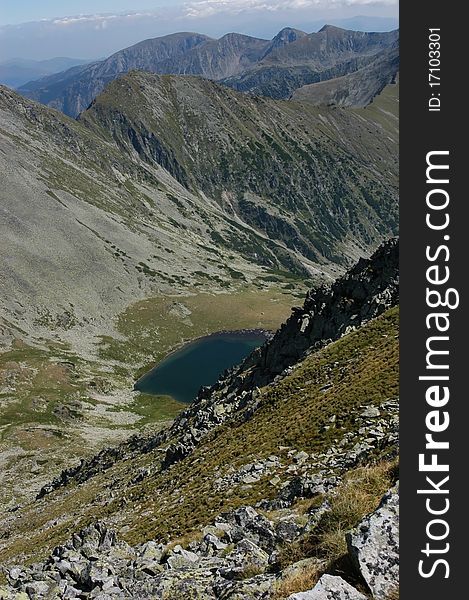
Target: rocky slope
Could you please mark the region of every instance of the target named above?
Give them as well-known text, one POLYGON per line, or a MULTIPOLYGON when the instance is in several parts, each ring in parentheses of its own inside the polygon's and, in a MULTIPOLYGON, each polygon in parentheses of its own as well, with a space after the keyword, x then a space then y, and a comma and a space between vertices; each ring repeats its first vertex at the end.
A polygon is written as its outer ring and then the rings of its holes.
POLYGON ((315 105, 362 107, 369 105, 378 94, 388 85, 396 83, 399 67, 399 54, 398 47, 384 50, 368 65, 344 76, 304 86, 294 91, 292 99, 297 101, 310 102, 315 105))
POLYGON ((339 267, 370 250, 397 228, 397 163, 395 134, 383 135, 383 127, 362 113, 329 111, 292 103, 253 99, 201 79, 162 77, 136 72, 113 83, 83 116, 78 123, 2 89, 0 98, 2 138, 2 205, 4 212, 2 238, 8 260, 2 264, 4 337, 15 327, 44 336, 58 325, 63 337, 73 339, 74 332, 106 325, 132 298, 148 296, 159 291, 187 288, 194 284, 194 272, 221 284, 236 271, 245 278, 268 269, 282 269, 302 276, 339 267), (172 253, 171 273, 167 272, 167 253, 172 253), (179 233, 183 226, 186 232, 182 245, 179 233))
POLYGON ((395 457, 398 443, 397 243, 390 240, 370 260, 362 261, 328 290, 313 292, 260 354, 226 376, 211 389, 203 389, 196 402, 180 416, 171 428, 153 437, 136 438, 116 448, 111 448, 60 477, 35 502, 19 507, 3 521, 0 531, 0 559, 6 567, 11 588, 3 590, 4 598, 84 598, 158 598, 174 600, 189 592, 196 598, 254 599, 311 598, 361 598, 370 593, 377 600, 386 600, 397 588, 397 489, 389 492, 375 512, 380 498, 397 480, 395 457), (253 363, 272 366, 271 376, 258 389, 256 377, 247 385, 253 363), (281 347, 289 353, 288 368, 278 375, 278 361, 268 349, 281 347), (44 559, 30 567, 12 566, 27 557, 44 559))
MULTIPOLYGON (((223 271, 233 280, 223 265, 223 249, 207 237, 207 231, 221 235, 253 235, 249 227, 241 224, 231 225, 227 214, 214 202, 190 193, 157 164, 150 165, 121 152, 118 146, 61 114, 26 100, 3 87, 0 91, 1 162, 2 252, 7 258, 1 266, 2 320, 3 346, 24 332, 24 339, 57 338, 71 342, 79 350, 84 350, 89 332, 109 333, 112 319, 133 300, 192 286, 198 277, 209 281, 223 271), (173 255, 169 273, 168 254, 173 255), (179 233, 182 227, 185 231, 184 240, 179 233)), ((229 254, 230 268, 235 272, 237 251, 233 249, 229 254)), ((250 269, 246 260, 241 258, 243 273, 249 273, 250 269)), ((91 336, 88 340, 88 353, 94 345, 91 336)))
MULTIPOLYGON (((275 561, 285 544, 297 543, 321 518, 320 513, 327 511, 325 502, 313 511, 304 527, 300 528, 295 522, 293 513, 284 512, 280 518, 270 520, 249 506, 219 515, 214 523, 203 528, 201 541, 192 543, 187 550, 179 544, 166 545, 152 541, 133 547, 120 540, 114 531, 99 524, 83 529, 64 544, 55 548, 47 561, 25 568, 15 567, 8 570, 10 589, 0 589, 1 600, 42 599, 48 598, 142 599, 178 600, 184 595, 199 600, 261 600, 286 598, 284 591, 302 586, 300 582, 317 579, 321 568, 321 559, 307 558, 292 564, 279 573, 274 571, 275 561)), ((365 581, 375 600, 386 600, 398 587, 399 532, 398 527, 398 486, 387 492, 377 510, 367 516, 348 534, 349 558, 355 565, 355 571, 348 574, 365 581)), ((311 590, 289 594, 288 600, 366 600, 366 596, 338 575, 323 574, 311 590)))
MULTIPOLYGON (((130 155, 137 153, 146 162, 163 166, 183 185, 195 194, 198 190, 218 201, 237 222, 242 222, 315 263, 332 260, 343 264, 356 259, 362 248, 373 246, 388 233, 395 233, 397 228, 396 149, 391 136, 381 136, 381 127, 363 121, 363 117, 346 111, 322 111, 309 106, 250 97, 234 92, 209 81, 196 78, 160 76, 134 72, 112 83, 79 120, 98 133, 106 132, 130 155)), ((263 261, 256 247, 248 250, 253 259, 263 261)), ((224 242, 232 248, 239 243, 225 238, 224 242)))
POLYGON ((173 74, 196 75, 220 81, 240 91, 287 99, 295 89, 311 83, 345 75, 369 64, 377 53, 395 44, 398 37, 397 32, 383 33, 367 33, 350 31, 326 25, 320 32, 309 34, 290 28, 285 28, 271 40, 263 40, 230 32, 217 41, 195 33, 180 33, 145 41, 117 53, 107 59, 84 68, 78 68, 22 86, 20 90, 24 95, 74 116, 85 110, 110 81, 131 70, 143 70, 159 74, 173 74))
POLYGON ((318 32, 303 36, 293 43, 274 50, 252 69, 244 73, 223 80, 224 84, 240 91, 269 96, 278 99, 289 99, 295 90, 309 84, 339 78, 372 64, 380 53, 397 45, 398 41, 398 31, 383 33, 368 33, 351 31, 327 25, 318 32))

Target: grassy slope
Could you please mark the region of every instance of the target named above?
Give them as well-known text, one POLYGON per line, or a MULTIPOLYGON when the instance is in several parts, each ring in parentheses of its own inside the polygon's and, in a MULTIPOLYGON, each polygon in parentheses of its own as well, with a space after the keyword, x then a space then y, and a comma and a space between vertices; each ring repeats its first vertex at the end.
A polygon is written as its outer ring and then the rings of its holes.
POLYGON ((209 333, 225 329, 260 328, 275 330, 287 318, 296 299, 290 290, 245 287, 237 293, 211 294, 194 294, 189 296, 155 297, 131 305, 117 320, 116 328, 121 338, 103 337, 99 346, 99 360, 86 360, 76 355, 67 344, 45 341, 42 348, 33 347, 17 339, 11 351, 0 354, 0 451, 4 454, 1 504, 20 502, 35 495, 41 486, 81 458, 98 451, 106 444, 116 443, 136 431, 157 428, 172 419, 184 406, 169 398, 156 398, 142 394, 130 395, 135 378, 184 341, 209 333), (28 484, 17 484, 24 479, 28 484))
POLYGON ((246 287, 233 294, 210 294, 206 293, 183 296, 170 296, 150 298, 133 305, 118 317, 117 329, 126 339, 121 341, 104 337, 100 353, 103 358, 120 361, 124 364, 145 364, 139 371, 144 370, 148 364, 159 362, 170 351, 182 343, 213 332, 224 330, 237 330, 247 328, 260 328, 275 331, 289 313, 291 305, 295 300, 290 290, 268 289, 254 289, 246 287))
POLYGON ((340 109, 335 110, 298 103, 251 97, 195 77, 156 76, 148 73, 132 72, 110 84, 79 119, 108 140, 111 134, 120 145, 131 153, 137 152, 150 164, 161 163, 189 190, 202 190, 221 204, 231 205, 242 220, 273 239, 281 241, 314 262, 323 262, 325 257, 339 263, 344 262, 344 255, 350 259, 397 230, 397 177, 396 144, 392 133, 386 132, 364 113, 360 114, 340 109))
POLYGON ((383 131, 393 135, 398 141, 399 129, 399 82, 393 84, 387 85, 379 95, 375 97, 373 101, 367 107, 360 109, 353 109, 357 115, 361 115, 373 121, 383 128, 383 131))
MULTIPOLYGON (((229 466, 237 467, 274 453, 279 456, 286 468, 291 460, 279 447, 285 445, 310 452, 325 451, 335 439, 353 428, 357 409, 364 404, 376 404, 398 395, 398 309, 392 309, 379 318, 309 357, 277 386, 262 390, 261 406, 252 419, 243 424, 242 415, 227 426, 214 430, 190 456, 164 473, 155 472, 141 482, 131 483, 141 467, 157 467, 162 457, 160 449, 134 459, 118 463, 108 471, 81 485, 59 490, 41 501, 25 507, 12 525, 3 525, 0 535, 3 539, 0 550, 0 562, 6 562, 16 557, 37 558, 85 524, 103 518, 110 522, 133 544, 152 538, 167 539, 188 534, 202 524, 206 524, 217 514, 228 508, 254 502, 274 494, 276 489, 264 478, 249 488, 237 488, 235 494, 217 493, 213 482, 229 466), (334 413, 337 428, 324 431, 323 426, 334 413), (327 393, 320 390, 325 384, 333 384, 327 393)), ((283 473, 280 477, 285 481, 289 474, 283 473)))

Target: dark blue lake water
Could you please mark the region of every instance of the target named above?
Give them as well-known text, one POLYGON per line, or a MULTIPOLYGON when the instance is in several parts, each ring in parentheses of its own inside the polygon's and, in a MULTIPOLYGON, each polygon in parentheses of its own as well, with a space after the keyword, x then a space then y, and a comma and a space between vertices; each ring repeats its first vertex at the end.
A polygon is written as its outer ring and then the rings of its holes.
POLYGON ((135 384, 135 389, 141 392, 149 394, 170 396, 181 402, 188 403, 194 401, 200 386, 213 384, 224 370, 238 364, 256 348, 264 343, 266 336, 263 332, 228 332, 219 333, 195 340, 167 357, 135 384))

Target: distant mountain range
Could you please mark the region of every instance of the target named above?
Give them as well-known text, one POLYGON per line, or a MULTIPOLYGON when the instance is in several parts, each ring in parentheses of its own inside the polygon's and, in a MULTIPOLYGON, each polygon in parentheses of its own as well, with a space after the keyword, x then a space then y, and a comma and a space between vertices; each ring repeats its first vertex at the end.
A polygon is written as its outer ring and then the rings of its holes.
MULTIPOLYGON (((327 25, 318 32, 309 34, 293 28, 284 28, 271 41, 230 32, 218 40, 196 33, 179 33, 144 41, 114 54, 105 60, 75 67, 21 86, 19 90, 23 95, 75 117, 88 107, 110 81, 134 69, 159 74, 197 75, 220 82, 239 91, 281 99, 289 99, 296 90, 305 86, 356 73, 379 70, 379 77, 357 76, 359 88, 365 85, 366 91, 357 95, 357 105, 362 105, 370 100, 395 78, 398 68, 398 32, 370 33, 346 30, 327 25)), ((313 93, 308 93, 310 101, 316 97, 313 93)), ((348 104, 355 105, 353 97, 348 104)))
POLYGON ((86 60, 61 57, 39 61, 23 59, 21 58, 11 59, 0 63, 0 83, 9 87, 16 88, 28 82, 64 71, 76 66, 86 64, 92 61, 86 60))

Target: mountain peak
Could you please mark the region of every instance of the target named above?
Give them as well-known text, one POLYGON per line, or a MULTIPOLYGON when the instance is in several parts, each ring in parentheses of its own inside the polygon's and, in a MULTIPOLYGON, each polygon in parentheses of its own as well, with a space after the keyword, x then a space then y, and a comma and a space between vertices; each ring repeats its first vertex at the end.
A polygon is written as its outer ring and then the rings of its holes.
POLYGON ((326 24, 318 31, 318 33, 327 32, 340 32, 347 31, 346 29, 335 26, 334 25, 326 24))
POLYGON ((272 39, 276 40, 275 39, 293 41, 307 35, 307 33, 301 30, 289 27, 285 27, 272 39))

